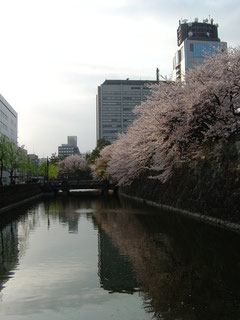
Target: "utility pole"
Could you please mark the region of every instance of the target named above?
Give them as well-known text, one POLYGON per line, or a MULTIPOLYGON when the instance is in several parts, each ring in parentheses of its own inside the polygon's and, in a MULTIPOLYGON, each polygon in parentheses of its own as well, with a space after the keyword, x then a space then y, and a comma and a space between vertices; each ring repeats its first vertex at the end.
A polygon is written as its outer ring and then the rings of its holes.
POLYGON ((49 161, 47 156, 46 169, 46 180, 48 183, 49 177, 49 161))
POLYGON ((159 68, 157 68, 156 71, 156 81, 159 82, 159 68))

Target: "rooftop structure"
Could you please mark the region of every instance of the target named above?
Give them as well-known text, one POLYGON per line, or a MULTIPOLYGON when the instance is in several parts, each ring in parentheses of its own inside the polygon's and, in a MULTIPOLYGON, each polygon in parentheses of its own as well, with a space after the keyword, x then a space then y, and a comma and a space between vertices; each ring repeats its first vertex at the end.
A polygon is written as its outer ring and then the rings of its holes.
POLYGON ((179 22, 179 26, 177 30, 177 42, 178 46, 180 46, 184 40, 192 40, 205 41, 209 41, 220 42, 220 40, 218 37, 218 24, 213 24, 214 20, 210 18, 210 22, 208 19, 205 19, 201 22, 200 23, 197 17, 193 22, 188 22, 187 18, 179 22))

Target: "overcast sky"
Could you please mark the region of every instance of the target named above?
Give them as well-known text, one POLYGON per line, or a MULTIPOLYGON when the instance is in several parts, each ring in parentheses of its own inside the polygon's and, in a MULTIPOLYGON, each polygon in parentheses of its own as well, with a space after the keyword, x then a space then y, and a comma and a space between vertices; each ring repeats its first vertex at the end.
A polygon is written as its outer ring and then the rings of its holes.
POLYGON ((35 153, 40 157, 46 157, 57 151, 57 146, 67 142, 67 135, 77 135, 80 152, 91 151, 96 145, 96 97, 97 87, 106 79, 143 79, 154 80, 157 66, 163 75, 170 75, 172 71, 172 59, 177 48, 176 32, 180 18, 191 20, 197 17, 201 20, 210 16, 219 24, 219 38, 233 47, 239 46, 240 14, 240 0, 234 0, 165 0, 0 0, 1 19, 0 24, 0 92, 18 113, 19 121, 19 144, 25 146, 29 153, 35 153))

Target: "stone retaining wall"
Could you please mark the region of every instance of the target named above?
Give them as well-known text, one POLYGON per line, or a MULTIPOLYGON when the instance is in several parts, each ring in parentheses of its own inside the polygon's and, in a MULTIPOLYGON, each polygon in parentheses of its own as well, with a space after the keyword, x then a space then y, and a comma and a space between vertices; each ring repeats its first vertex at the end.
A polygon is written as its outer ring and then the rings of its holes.
POLYGON ((194 168, 187 167, 176 170, 172 177, 166 183, 162 183, 156 179, 149 179, 147 172, 141 174, 131 185, 120 188, 120 192, 132 197, 136 197, 148 201, 158 204, 194 213, 198 212, 201 217, 207 216, 233 223, 240 224, 240 159, 239 136, 236 136, 233 140, 223 146, 222 150, 218 156, 200 160, 194 168))
POLYGON ((1 187, 0 188, 0 209, 14 204, 35 196, 41 194, 42 190, 41 191, 41 186, 37 184, 21 184, 17 185, 12 185, 1 187))

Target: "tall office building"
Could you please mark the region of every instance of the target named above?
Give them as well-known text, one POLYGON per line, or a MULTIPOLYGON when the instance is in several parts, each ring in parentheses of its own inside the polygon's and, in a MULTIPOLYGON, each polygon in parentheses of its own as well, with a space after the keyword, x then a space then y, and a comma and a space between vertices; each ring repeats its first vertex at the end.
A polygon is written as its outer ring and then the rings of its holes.
POLYGON ((17 113, 4 98, 0 93, 0 134, 1 134, 5 135, 8 139, 16 143, 17 144, 18 124, 18 115, 17 113))
POLYGON ((103 138, 111 142, 116 141, 118 133, 125 133, 128 127, 134 120, 136 116, 133 112, 134 108, 147 98, 150 93, 148 85, 157 83, 157 81, 143 80, 105 80, 98 88, 96 103, 96 113, 97 117, 96 121, 97 125, 97 139, 103 138))
POLYGON ((186 19, 179 21, 179 26, 177 30, 177 39, 178 49, 174 57, 173 62, 173 80, 184 80, 185 75, 188 69, 193 68, 203 63, 204 59, 206 55, 210 55, 216 53, 220 50, 224 50, 227 46, 227 42, 221 42, 218 36, 218 24, 214 23, 213 19, 205 19, 200 23, 197 18, 192 22, 190 22, 186 19))

